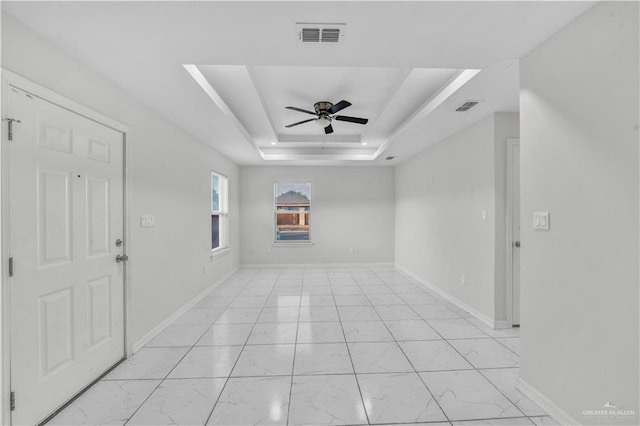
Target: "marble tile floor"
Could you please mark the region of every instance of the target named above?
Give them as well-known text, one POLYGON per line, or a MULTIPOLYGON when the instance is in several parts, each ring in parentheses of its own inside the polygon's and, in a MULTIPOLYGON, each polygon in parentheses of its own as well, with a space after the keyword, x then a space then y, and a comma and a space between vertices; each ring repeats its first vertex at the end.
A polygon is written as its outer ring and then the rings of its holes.
POLYGON ((381 425, 385 424, 438 425, 554 425, 554 420, 515 388, 519 364, 519 329, 492 331, 469 315, 390 266, 347 268, 297 268, 241 269, 141 349, 75 400, 48 423, 54 425, 107 424, 148 425, 243 425, 264 424, 297 425, 381 425))

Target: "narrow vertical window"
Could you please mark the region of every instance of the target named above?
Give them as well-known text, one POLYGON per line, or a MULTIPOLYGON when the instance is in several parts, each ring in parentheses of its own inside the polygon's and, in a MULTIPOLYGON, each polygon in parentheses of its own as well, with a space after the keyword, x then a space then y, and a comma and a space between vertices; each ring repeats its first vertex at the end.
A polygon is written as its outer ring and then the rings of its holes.
POLYGON ((227 231, 228 213, 228 179, 224 176, 213 171, 211 174, 211 246, 212 250, 225 249, 228 245, 228 235, 227 231))
POLYGON ((296 183, 276 182, 274 185, 275 235, 275 242, 310 242, 310 220, 311 198, 311 183, 296 183))

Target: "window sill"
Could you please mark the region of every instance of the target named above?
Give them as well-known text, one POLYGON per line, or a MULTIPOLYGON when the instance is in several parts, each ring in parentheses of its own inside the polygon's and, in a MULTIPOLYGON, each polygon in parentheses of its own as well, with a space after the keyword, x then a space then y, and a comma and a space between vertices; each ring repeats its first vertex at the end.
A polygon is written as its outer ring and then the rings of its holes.
POLYGON ((231 250, 230 250, 229 246, 225 248, 219 248, 212 250, 211 249, 210 257, 210 261, 213 261, 218 258, 229 254, 231 250))
POLYGON ((307 242, 273 242, 272 245, 274 247, 309 247, 314 245, 314 241, 309 241, 307 242))

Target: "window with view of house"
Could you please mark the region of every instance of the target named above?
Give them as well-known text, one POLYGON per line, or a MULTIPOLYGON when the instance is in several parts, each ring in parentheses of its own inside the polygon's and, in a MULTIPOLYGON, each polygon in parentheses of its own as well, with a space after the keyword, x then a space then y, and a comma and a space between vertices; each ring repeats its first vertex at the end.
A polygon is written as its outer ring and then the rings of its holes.
POLYGON ((275 242, 310 242, 310 223, 311 187, 311 183, 296 183, 276 182, 274 186, 275 212, 275 242))
POLYGON ((228 222, 228 178, 215 172, 211 172, 211 250, 218 250, 228 247, 227 220, 228 222))

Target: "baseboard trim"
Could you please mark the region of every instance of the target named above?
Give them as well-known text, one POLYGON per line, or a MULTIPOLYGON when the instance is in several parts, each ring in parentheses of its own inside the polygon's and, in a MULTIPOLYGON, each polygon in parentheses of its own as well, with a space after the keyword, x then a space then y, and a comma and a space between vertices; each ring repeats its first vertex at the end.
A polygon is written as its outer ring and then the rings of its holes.
POLYGON ((581 423, 576 420, 536 389, 521 378, 518 378, 515 388, 543 409, 556 421, 563 425, 580 425, 581 423))
POLYGON ((436 293, 445 299, 454 304, 458 307, 468 312, 494 330, 496 324, 493 319, 457 298, 434 284, 422 279, 407 269, 395 263, 395 267, 402 272, 408 275, 413 279, 430 290, 436 293))
POLYGON ((132 354, 136 353, 154 338, 163 331, 166 327, 170 325, 183 314, 194 306, 203 299, 222 283, 234 274, 239 268, 234 269, 212 284, 184 305, 138 340, 132 344, 132 354))
POLYGON ((323 268, 337 268, 360 267, 391 267, 395 266, 393 262, 382 262, 378 263, 312 263, 300 264, 302 263, 294 264, 241 264, 240 269, 273 268, 323 268))
POLYGON ((512 328, 508 321, 506 320, 495 320, 494 323, 494 329, 505 329, 512 328))

